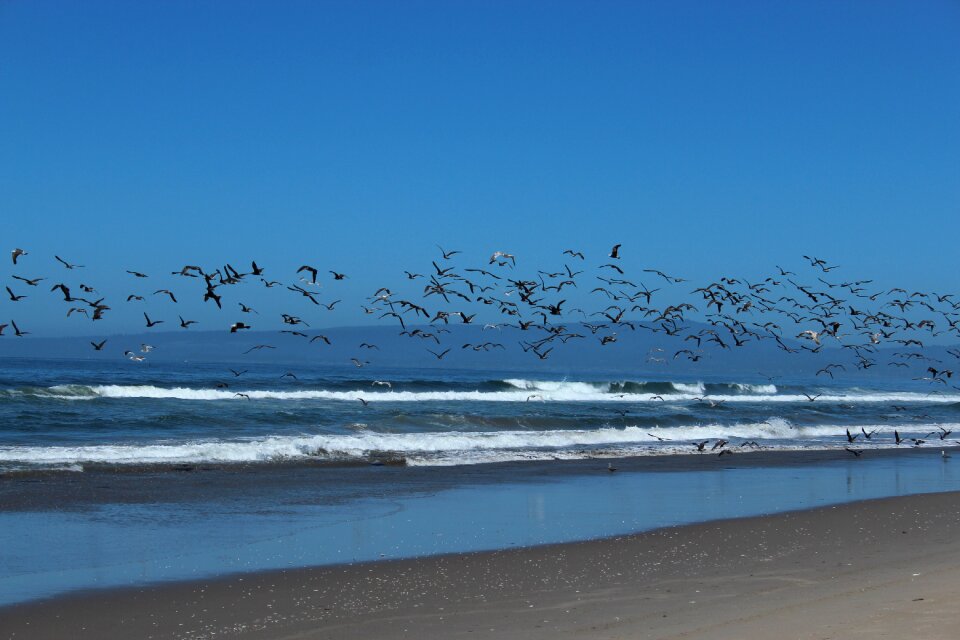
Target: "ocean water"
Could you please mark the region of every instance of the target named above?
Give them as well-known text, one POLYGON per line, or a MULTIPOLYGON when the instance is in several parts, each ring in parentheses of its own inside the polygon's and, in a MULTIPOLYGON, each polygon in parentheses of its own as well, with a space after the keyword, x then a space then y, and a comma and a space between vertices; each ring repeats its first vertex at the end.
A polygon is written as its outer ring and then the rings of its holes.
POLYGON ((94 466, 144 468, 197 463, 268 465, 302 462, 339 465, 385 463, 419 466, 461 465, 511 461, 666 455, 704 455, 721 438, 731 451, 952 446, 960 418, 960 392, 931 393, 929 387, 873 382, 871 387, 756 380, 660 380, 602 377, 556 379, 490 372, 380 371, 377 379, 366 377, 361 369, 297 368, 295 378, 276 366, 247 366, 232 373, 228 365, 108 364, 102 362, 5 360, 0 363, 0 473, 60 470, 75 473, 94 466), (703 453, 694 444, 707 440, 703 453))
POLYGON ((250 571, 582 540, 712 519, 745 516, 878 497, 960 489, 960 470, 949 455, 960 410, 960 393, 929 393, 929 387, 879 382, 857 386, 766 379, 651 379, 597 375, 561 378, 477 371, 379 370, 375 379, 354 368, 296 367, 295 378, 278 366, 65 361, 6 359, 0 367, 0 606, 92 587, 116 587, 250 571))

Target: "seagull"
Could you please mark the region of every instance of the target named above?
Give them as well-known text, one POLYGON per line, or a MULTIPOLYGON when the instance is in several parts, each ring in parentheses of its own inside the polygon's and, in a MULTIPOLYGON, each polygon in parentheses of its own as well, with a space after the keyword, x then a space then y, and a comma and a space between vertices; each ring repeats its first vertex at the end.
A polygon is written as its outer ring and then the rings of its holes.
POLYGON ((15 334, 17 337, 21 337, 30 333, 31 332, 21 331, 15 321, 11 320, 10 324, 14 327, 15 334))
POLYGON ((47 278, 40 278, 30 279, 26 278, 16 275, 12 275, 12 278, 19 280, 25 283, 30 286, 38 286, 39 282, 44 280, 47 278))
POLYGON ((317 277, 318 271, 317 269, 308 265, 303 265, 296 271, 299 273, 306 271, 310 273, 312 277, 308 284, 316 284, 317 277))
POLYGON ((436 245, 441 251, 444 260, 448 260, 454 255, 458 254, 463 252, 457 250, 447 251, 443 249, 440 245, 436 245))
POLYGON ((388 381, 374 380, 371 384, 371 386, 384 386, 388 388, 392 388, 392 384, 388 381))
POLYGON ((148 353, 152 351, 155 347, 151 345, 144 343, 142 343, 140 347, 140 351, 143 353, 148 353))
POLYGON ((270 349, 276 349, 276 347, 271 345, 262 344, 252 347, 243 353, 247 354, 255 350, 270 349))
POLYGON ((164 322, 163 320, 157 321, 152 321, 149 317, 146 312, 144 312, 144 316, 146 320, 146 325, 149 329, 156 325, 164 322))
POLYGON ((333 275, 335 280, 342 280, 348 277, 345 274, 336 272, 332 270, 328 271, 333 275))
POLYGON ((154 295, 160 294, 164 294, 169 296, 171 300, 175 303, 177 303, 177 300, 174 295, 170 290, 166 289, 161 289, 154 292, 154 295))
POLYGON ((107 339, 105 339, 99 343, 96 343, 91 341, 90 343, 96 351, 101 351, 105 345, 107 341, 107 339))
POLYGON ((621 244, 617 244, 612 247, 610 254, 607 256, 613 259, 618 259, 620 258, 619 254, 619 250, 622 245, 621 244))
POLYGON ((238 322, 231 325, 230 329, 230 333, 237 333, 239 330, 250 329, 251 327, 242 322, 238 322))
POLYGON ((252 400, 251 399, 249 395, 244 393, 237 392, 233 395, 236 397, 240 397, 244 398, 248 400, 252 400))
POLYGON ((20 256, 28 255, 28 253, 22 249, 16 247, 12 252, 12 260, 14 265, 16 265, 17 261, 20 256))
POLYGON ((148 277, 145 273, 130 270, 126 270, 126 273, 130 274, 138 278, 146 278, 148 277))
POLYGON ((66 261, 59 256, 55 255, 55 259, 64 265, 66 268, 71 270, 77 268, 83 268, 85 265, 72 264, 66 261))
POLYGON ((8 293, 11 301, 15 302, 19 301, 24 298, 28 296, 24 295, 15 295, 9 287, 6 287, 6 290, 8 293))
POLYGON ((178 316, 178 317, 180 321, 180 326, 183 328, 188 329, 190 325, 198 323, 196 322, 198 321, 190 320, 185 320, 181 317, 183 316, 178 316))

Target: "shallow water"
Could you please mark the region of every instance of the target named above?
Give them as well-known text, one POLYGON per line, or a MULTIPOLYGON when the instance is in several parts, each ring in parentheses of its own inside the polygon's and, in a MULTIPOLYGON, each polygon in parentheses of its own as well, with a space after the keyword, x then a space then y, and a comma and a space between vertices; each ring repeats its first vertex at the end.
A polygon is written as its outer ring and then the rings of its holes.
POLYGON ((273 474, 216 470, 179 475, 172 483, 168 474, 80 474, 82 481, 62 474, 41 480, 4 480, 0 502, 7 505, 0 517, 0 603, 8 604, 85 588, 111 587, 221 575, 226 573, 439 554, 583 540, 707 520, 763 514, 871 498, 960 489, 960 459, 943 459, 938 452, 911 451, 854 458, 830 454, 789 453, 741 455, 736 462, 709 457, 671 459, 661 472, 652 462, 617 461, 619 472, 609 473, 605 461, 517 464, 495 467, 417 470, 398 467, 349 467, 335 471, 305 467, 279 470, 273 474))

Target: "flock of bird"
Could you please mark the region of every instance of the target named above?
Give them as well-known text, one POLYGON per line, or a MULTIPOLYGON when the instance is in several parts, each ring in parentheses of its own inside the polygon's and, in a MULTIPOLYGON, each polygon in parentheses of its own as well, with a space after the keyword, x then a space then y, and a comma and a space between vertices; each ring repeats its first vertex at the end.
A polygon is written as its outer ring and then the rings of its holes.
MULTIPOLYGON (((374 290, 360 307, 361 312, 397 323, 400 335, 426 343, 425 350, 441 361, 456 345, 445 345, 446 324, 472 324, 478 315, 493 321, 483 325, 483 330, 510 327, 526 332, 518 347, 535 358, 546 360, 557 346, 576 340, 594 340, 603 347, 616 343, 622 331, 648 331, 676 338, 678 345, 671 358, 697 362, 717 351, 768 341, 787 353, 820 353, 830 341, 854 357, 846 362, 829 362, 815 373, 830 378, 851 366, 862 371, 878 365, 877 353, 882 346, 897 346, 886 366, 915 370, 921 363, 919 380, 955 388, 951 366, 923 352, 925 341, 944 334, 960 339, 960 301, 945 293, 870 288, 872 280, 836 281, 827 279, 838 267, 814 256, 803 256, 809 266, 806 282, 798 273, 777 266, 777 272, 756 282, 728 277, 681 292, 687 299, 654 303, 688 281, 656 269, 643 269, 638 277, 628 274, 621 260, 619 243, 588 272, 585 253, 570 248, 561 253, 561 267, 520 275, 516 255, 495 250, 484 264, 467 268, 456 265, 460 251, 442 249, 422 273, 405 271, 405 279, 422 287, 418 296, 402 296, 386 285, 374 290), (587 299, 599 302, 594 308, 571 307, 565 289, 589 290, 587 299), (691 314, 700 314, 700 323, 687 322, 691 314), (642 279, 660 285, 651 288, 642 279)), ((188 264, 170 274, 195 283, 196 297, 234 316, 224 328, 233 334, 254 328, 248 319, 260 313, 242 301, 226 302, 227 292, 252 283, 267 288, 282 287, 310 308, 332 310, 343 300, 321 300, 321 278, 337 283, 349 279, 346 273, 305 264, 295 271, 296 283, 267 279, 265 269, 253 260, 245 273, 228 264, 211 269, 188 264)), ((113 308, 92 286, 63 279, 14 273, 5 291, 18 308, 31 294, 24 292, 47 287, 68 306, 66 316, 83 316, 96 323, 113 308)), ((285 328, 279 331, 312 343, 331 344, 328 336, 309 334, 305 311, 278 314, 285 328)), ((145 303, 149 294, 177 305, 186 293, 162 287, 152 291, 129 293, 122 304, 145 303)), ((146 329, 173 324, 185 330, 198 323, 178 313, 175 320, 143 311, 146 329)), ((459 345, 463 350, 488 351, 507 348, 502 342, 486 340, 459 345)), ((30 253, 17 247, 11 253, 15 270, 25 272, 30 268, 30 253)), ((8 327, 17 338, 30 334, 15 318, 0 326, 0 337, 8 327)), ((85 267, 55 255, 55 259, 70 276, 85 267)), ((135 282, 151 277, 140 271, 125 270, 135 282)), ((103 351, 107 340, 91 341, 92 349, 103 351)), ((351 362, 360 368, 369 362, 358 355, 351 362)), ((667 354, 650 356, 651 361, 667 361, 667 354)), ((246 352, 276 347, 261 343, 246 352)), ((960 359, 960 350, 947 350, 951 358, 960 359)), ((362 343, 357 349, 377 349, 376 345, 362 343)))
MULTIPOLYGON (((751 343, 772 343, 788 354, 811 353, 837 360, 818 369, 815 375, 833 379, 836 373, 882 366, 908 370, 912 379, 955 389, 952 365, 924 351, 925 342, 942 335, 960 339, 960 303, 950 294, 874 287, 872 280, 836 280, 832 273, 840 268, 814 256, 803 256, 807 266, 802 274, 776 266, 776 272, 757 281, 727 277, 699 286, 657 269, 647 268, 633 276, 624 265, 619 243, 590 267, 585 253, 571 248, 560 252, 557 268, 521 273, 516 255, 497 250, 478 266, 459 265, 461 251, 440 249, 423 272, 404 271, 403 282, 417 295, 400 295, 400 287, 381 286, 366 296, 358 311, 396 324, 399 335, 422 343, 425 351, 440 362, 454 349, 478 352, 509 348, 495 339, 449 345, 449 323, 474 324, 478 315, 485 319, 480 335, 510 327, 520 332, 519 349, 539 360, 547 360, 555 349, 572 341, 593 341, 603 349, 615 343, 624 331, 650 331, 677 340, 674 353, 649 353, 648 361, 664 363, 681 358, 693 363, 751 343), (597 302, 588 308, 570 303, 571 298, 597 302), (895 347, 882 363, 881 347, 895 347)), ((349 277, 345 272, 302 264, 287 282, 268 278, 266 269, 253 260, 244 272, 228 264, 209 269, 189 264, 170 273, 188 286, 131 292, 119 304, 143 304, 154 297, 179 306, 188 295, 231 316, 222 329, 233 334, 250 330, 259 312, 241 300, 229 301, 234 291, 239 298, 246 285, 282 289, 306 311, 278 313, 284 328, 278 332, 320 346, 332 344, 330 338, 313 330, 304 316, 325 309, 331 312, 343 299, 323 300, 322 279, 341 287, 349 277)), ((19 248, 12 250, 13 275, 5 288, 11 304, 18 312, 35 289, 63 298, 67 317, 85 317, 96 324, 118 304, 99 296, 95 287, 75 279, 85 267, 54 255, 66 278, 35 275, 29 252, 19 248)), ((147 330, 163 325, 187 330, 199 322, 163 311, 142 313, 147 330)), ((363 341, 351 361, 358 369, 371 363, 363 356, 380 347, 363 341)), ((123 356, 142 363, 154 347, 144 343, 138 352, 126 349, 123 356)), ((0 326, 0 337, 9 326, 14 337, 30 334, 15 318, 0 326)), ((145 283, 151 274, 126 269, 132 283, 145 283)), ((103 352, 109 339, 90 340, 91 349, 103 352)), ((260 343, 242 353, 277 348, 274 344, 260 343)), ((950 358, 960 359, 960 349, 945 349, 950 358)))

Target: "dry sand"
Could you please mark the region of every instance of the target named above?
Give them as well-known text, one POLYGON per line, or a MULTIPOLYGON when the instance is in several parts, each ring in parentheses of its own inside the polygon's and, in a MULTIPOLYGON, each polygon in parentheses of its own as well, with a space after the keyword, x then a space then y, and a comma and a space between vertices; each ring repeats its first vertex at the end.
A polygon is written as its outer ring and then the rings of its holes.
POLYGON ((250 638, 279 639, 414 638, 418 640, 458 638, 678 638, 693 639, 960 638, 960 493, 942 493, 870 501, 799 512, 679 527, 614 539, 495 552, 242 575, 204 581, 85 593, 0 609, 0 638, 250 638))

